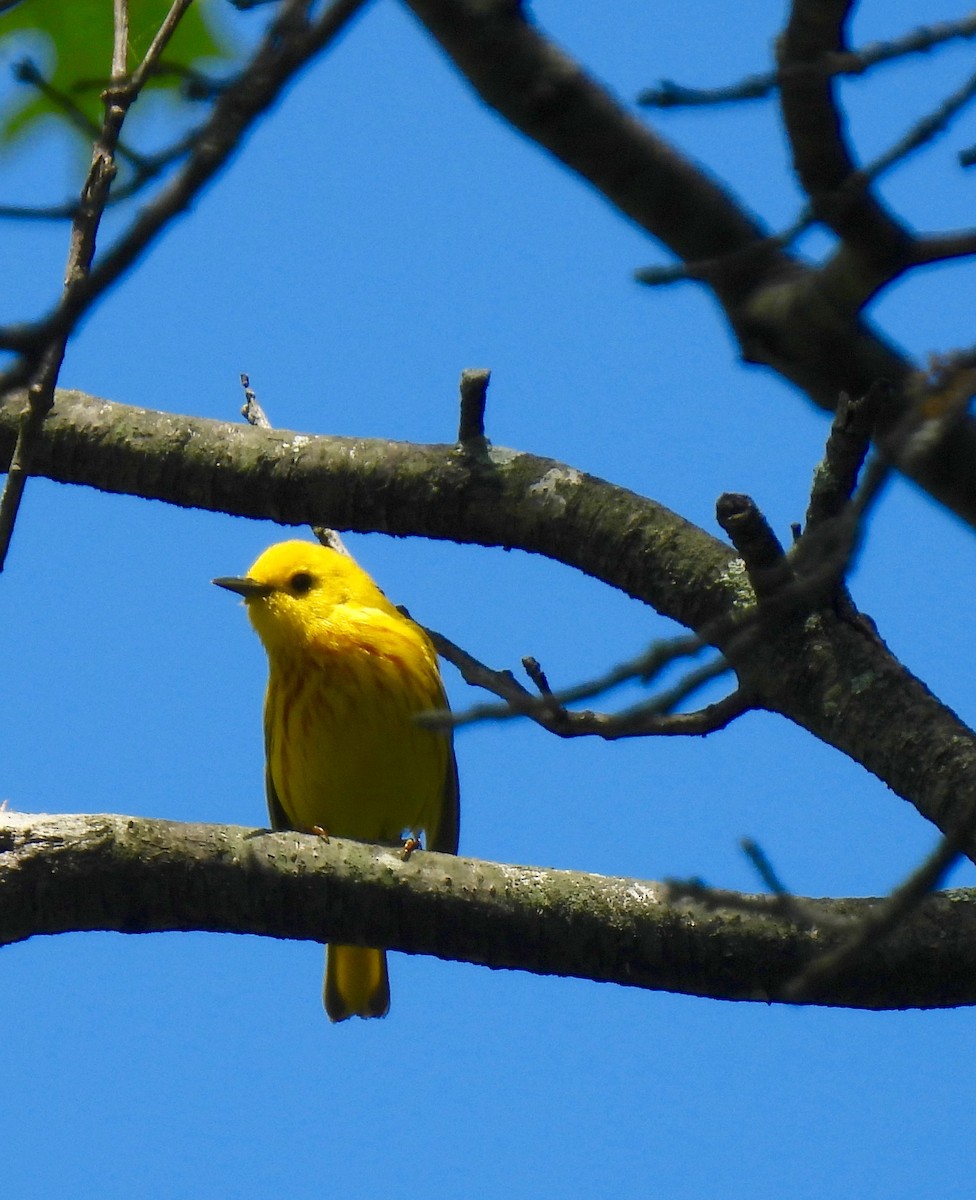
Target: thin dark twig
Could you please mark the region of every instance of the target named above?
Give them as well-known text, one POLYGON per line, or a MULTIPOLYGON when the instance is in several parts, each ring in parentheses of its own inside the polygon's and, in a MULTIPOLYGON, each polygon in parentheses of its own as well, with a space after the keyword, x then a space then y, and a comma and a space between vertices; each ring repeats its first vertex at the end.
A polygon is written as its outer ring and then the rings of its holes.
MULTIPOLYGON (((191 152, 202 134, 203 129, 194 129, 171 146, 153 155, 140 157, 134 166, 126 182, 113 188, 106 200, 105 208, 114 207, 135 196, 146 187, 168 167, 191 152)), ((74 219, 80 210, 81 200, 73 199, 57 205, 25 206, 0 205, 0 219, 61 221, 74 219)))
POLYGON ((522 664, 527 674, 537 688, 541 695, 552 696, 552 689, 546 674, 536 659, 530 655, 522 658, 522 664))
MULTIPOLYGON (((860 75, 878 64, 895 60, 909 55, 928 51, 937 46, 956 39, 969 39, 976 36, 976 12, 957 21, 940 23, 917 29, 901 38, 882 43, 875 43, 860 49, 826 54, 819 64, 825 75, 860 75)), ((637 97, 638 104, 660 108, 713 105, 768 97, 777 89, 783 77, 791 68, 750 75, 738 83, 711 89, 690 88, 665 80, 656 88, 643 90, 637 97)))
POLYGON ((739 841, 741 847, 769 894, 749 895, 710 888, 700 880, 667 880, 670 898, 685 898, 700 901, 713 908, 730 907, 746 913, 773 915, 798 928, 813 930, 827 925, 834 931, 847 930, 853 927, 853 922, 848 918, 833 917, 791 892, 782 881, 761 846, 752 838, 744 838, 739 841))
POLYGON ((622 721, 629 717, 634 718, 644 714, 650 717, 676 715, 675 710, 690 699, 693 695, 708 684, 727 675, 732 669, 728 662, 723 656, 719 656, 687 672, 671 687, 663 690, 650 699, 616 714, 622 721))
MULTIPOLYGON (((855 196, 868 188, 886 172, 925 145, 946 128, 948 124, 976 95, 976 74, 948 97, 932 112, 921 118, 894 144, 864 167, 852 172, 839 187, 819 197, 819 203, 855 196)), ((656 287, 691 281, 706 281, 726 264, 726 257, 689 263, 642 267, 634 271, 634 280, 646 286, 656 287)), ((747 253, 759 255, 773 249, 786 250, 804 233, 820 221, 813 203, 808 203, 801 210, 791 225, 778 233, 756 240, 747 253)), ((939 239, 917 239, 920 245, 927 248, 927 253, 916 261, 927 262, 949 257, 963 257, 976 253, 976 238, 969 236, 962 241, 958 236, 941 244, 939 239)))
MULTIPOLYGON (((909 410, 895 429, 885 437, 882 450, 866 463, 854 495, 828 519, 816 511, 812 490, 807 529, 791 549, 789 557, 802 587, 826 600, 830 596, 843 602, 846 596, 841 587, 856 556, 868 514, 880 497, 897 461, 904 463, 926 452, 933 433, 927 426, 937 426, 940 434, 944 432, 944 421, 952 421, 959 414, 949 413, 941 420, 927 419, 919 405, 909 410), (809 524, 810 510, 815 510, 815 520, 809 524)), ((882 381, 873 386, 871 404, 878 403, 885 393, 886 384, 882 381)))
POLYGON ((863 396, 852 398, 844 394, 840 396, 826 445, 823 459, 815 471, 805 523, 807 532, 840 515, 853 496, 871 441, 878 415, 891 395, 891 384, 885 380, 878 380, 863 396))
POLYGON ((844 188, 864 188, 916 150, 926 145, 947 128, 949 123, 976 95, 976 73, 952 93, 933 111, 920 119, 893 145, 845 183, 844 188))
POLYGON ((833 931, 848 930, 854 922, 848 917, 839 917, 812 903, 802 901, 799 897, 788 896, 789 904, 784 904, 784 897, 764 894, 751 895, 711 887, 699 879, 665 879, 668 902, 693 901, 713 910, 730 910, 745 914, 777 918, 789 925, 804 930, 829 929, 833 931))
MULTIPOLYGON (((648 683, 679 658, 695 655, 705 648, 700 640, 692 635, 654 643, 642 653, 587 681, 564 689, 543 691, 543 695, 536 696, 520 685, 509 671, 496 671, 484 665, 440 634, 432 633, 439 653, 459 669, 467 682, 490 690, 504 699, 504 704, 486 704, 475 706, 465 712, 451 714, 451 724, 458 725, 484 720, 502 720, 564 710, 566 706, 601 695, 626 682, 635 679, 648 683)), ((535 669, 529 676, 537 686, 541 669, 534 659, 535 669)))
POLYGON ((455 727, 484 719, 510 719, 523 715, 560 737, 599 736, 607 740, 654 735, 677 736, 701 735, 719 730, 753 707, 751 699, 741 688, 713 704, 691 713, 672 713, 673 708, 706 683, 731 670, 721 657, 688 674, 673 688, 649 700, 616 713, 567 710, 567 697, 578 699, 598 694, 630 678, 654 675, 682 652, 686 654, 697 639, 686 638, 655 644, 648 652, 588 683, 557 693, 548 690, 548 680, 534 659, 527 660, 534 665, 528 672, 537 686, 544 683, 539 696, 528 691, 509 671, 494 671, 436 631, 427 629, 438 653, 457 668, 467 683, 490 691, 505 702, 475 706, 463 713, 439 712, 424 715, 423 723, 441 727, 455 727))
MULTIPOLYGON (((249 376, 245 373, 240 373, 240 381, 245 393, 245 402, 241 409, 241 414, 250 425, 268 430, 273 427, 250 384, 249 376)), ((314 525, 310 527, 314 535, 321 544, 349 557, 349 552, 337 531, 328 527, 314 525)))
POLYGON ((774 895, 780 897, 787 896, 791 894, 780 879, 768 857, 758 843, 750 838, 741 838, 740 846, 768 890, 774 895))
POLYGON ((771 894, 774 910, 796 927, 812 929, 817 927, 819 917, 784 885, 765 852, 757 842, 750 838, 741 838, 740 846, 763 883, 771 894))
MULTIPOLYGON (((88 139, 95 140, 101 136, 102 124, 94 120, 67 94, 59 90, 46 80, 32 59, 26 57, 14 65, 13 74, 18 81, 29 85, 40 93, 62 112, 67 121, 88 139)), ((138 167, 143 161, 142 156, 120 138, 116 148, 116 154, 138 167)), ((104 89, 106 82, 104 78, 98 86, 104 89)))
POLYGON ((857 922, 849 936, 836 948, 815 958, 799 973, 787 982, 778 998, 798 1002, 813 999, 827 987, 838 980, 872 948, 901 925, 924 898, 939 886, 946 875, 962 856, 962 846, 968 843, 971 836, 968 831, 963 836, 943 838, 936 848, 910 876, 891 894, 883 905, 857 922))

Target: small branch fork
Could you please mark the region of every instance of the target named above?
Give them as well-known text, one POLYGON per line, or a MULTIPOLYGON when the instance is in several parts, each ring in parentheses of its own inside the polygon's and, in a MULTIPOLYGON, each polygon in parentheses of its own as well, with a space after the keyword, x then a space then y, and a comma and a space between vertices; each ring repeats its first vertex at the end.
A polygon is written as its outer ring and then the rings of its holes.
MULTIPOLYGON (((799 613, 829 602, 843 618, 862 629, 867 636, 877 637, 873 624, 856 609, 844 583, 867 512, 879 495, 890 469, 881 458, 871 463, 858 484, 874 427, 890 389, 880 381, 861 398, 841 396, 823 459, 815 473, 804 529, 789 554, 784 553, 765 519, 747 496, 726 496, 719 501, 719 519, 742 557, 757 597, 757 611, 782 613, 799 604, 799 613)), ((837 927, 845 936, 826 953, 816 954, 776 993, 775 999, 798 1003, 814 1002, 859 965, 870 951, 902 925, 928 894, 937 888, 973 841, 969 825, 944 838, 923 863, 883 903, 866 916, 837 927)), ((775 900, 777 911, 793 924, 812 931, 823 926, 823 913, 815 913, 787 891, 759 846, 747 838, 742 847, 775 900)), ((895 434, 892 450, 895 455, 913 454, 925 441, 924 421, 918 413, 895 434)), ((677 892, 705 899, 709 889, 695 883, 673 885, 677 892)), ((721 893, 718 903, 727 904, 727 893, 721 893)), ((739 898, 747 909, 748 897, 739 898)))
MULTIPOLYGON (((820 195, 819 200, 835 205, 849 204, 866 193, 872 184, 915 151, 922 148, 947 128, 948 124, 976 95, 976 74, 930 112, 921 118, 895 143, 865 166, 852 170, 842 183, 820 195)), ((976 255, 976 230, 962 229, 956 231, 912 238, 909 246, 907 265, 916 266, 976 255)), ((633 271, 635 281, 649 287, 666 286, 681 282, 706 281, 728 265, 724 258, 642 268, 633 271)), ((749 252, 755 255, 774 249, 787 250, 804 233, 821 220, 816 206, 812 201, 804 205, 791 224, 779 232, 759 240, 749 252)), ((960 156, 963 166, 971 165, 964 154, 960 156)), ((976 162, 976 150, 971 161, 976 162)))
MULTIPOLYGON (((809 200, 791 225, 780 233, 759 239, 752 253, 758 263, 762 253, 787 250, 804 231, 821 222, 840 238, 839 248, 818 269, 821 290, 841 311, 860 312, 875 294, 910 268, 976 254, 976 231, 972 228, 920 236, 887 208, 872 190, 873 182, 917 150, 931 143, 976 96, 975 74, 909 128, 887 151, 865 166, 858 166, 845 134, 845 122, 832 84, 837 74, 860 73, 883 61, 922 51, 955 38, 976 36, 976 16, 919 30, 897 41, 851 53, 843 46, 850 5, 824 5, 818 0, 793 0, 787 25, 777 43, 779 69, 734 87, 700 92, 668 84, 639 98, 660 107, 682 103, 711 103, 764 95, 778 87, 794 168, 809 200)), ((635 271, 637 282, 659 287, 688 279, 710 283, 743 264, 727 255, 635 271)))
POLYGON ((794 894, 785 887, 762 848, 753 839, 742 839, 741 847, 771 895, 752 896, 710 888, 699 880, 667 880, 669 901, 692 900, 713 908, 732 909, 748 914, 775 915, 796 928, 814 934, 821 930, 829 934, 830 950, 810 953, 806 963, 769 996, 770 1000, 800 1004, 821 1002, 823 997, 861 968, 866 958, 910 919, 923 900, 939 887, 963 855, 964 838, 944 837, 927 857, 887 898, 856 918, 830 914, 822 907, 794 894))
MULTIPOLYGON (((635 678, 646 684, 655 680, 675 661, 698 654, 705 644, 697 635, 656 643, 636 657, 613 668, 593 680, 554 692, 542 667, 534 657, 524 657, 521 663, 538 694, 529 691, 509 670, 493 670, 435 630, 426 629, 439 655, 456 667, 468 685, 484 688, 500 698, 504 703, 477 705, 461 713, 446 711, 424 715, 424 722, 439 727, 455 727, 483 720, 504 720, 525 715, 559 737, 597 736, 609 740, 652 735, 675 736, 702 735, 719 730, 752 707, 747 695, 740 690, 691 714, 672 711, 702 687, 730 670, 723 657, 703 665, 653 698, 613 714, 590 711, 571 711, 567 706, 599 695, 635 678)), ((460 383, 460 411, 458 449, 467 456, 483 457, 490 444, 485 435, 485 410, 490 371, 478 369, 462 371, 460 383)))
MULTIPOLYGON (((890 470, 887 460, 878 458, 865 471, 859 488, 858 483, 877 421, 891 392, 886 381, 878 381, 861 398, 840 397, 822 461, 815 470, 804 528, 794 526, 795 543, 787 553, 750 496, 726 493, 717 503, 717 518, 741 557, 757 599, 757 612, 782 615, 791 610, 804 614, 829 605, 857 624, 866 620, 850 602, 845 583, 867 512, 878 496, 890 470)), ((917 413, 889 441, 892 456, 911 454, 910 442, 922 424, 917 413)))
POLYGON ((525 715, 545 729, 561 737, 597 736, 609 740, 651 735, 676 736, 705 735, 725 727, 752 707, 745 693, 739 691, 692 713, 672 713, 672 709, 701 687, 724 674, 731 668, 720 658, 687 675, 679 684, 647 701, 613 714, 589 711, 570 711, 565 705, 604 692, 626 680, 637 679, 649 682, 678 657, 698 652, 704 647, 697 637, 653 644, 647 652, 614 668, 596 679, 560 692, 551 692, 536 659, 522 659, 528 675, 541 688, 538 696, 528 690, 508 671, 492 670, 436 631, 427 630, 439 655, 454 665, 468 684, 483 688, 500 697, 505 703, 478 705, 460 713, 442 712, 429 714, 423 721, 439 727, 455 727, 484 720, 503 720, 525 715))
POLYGON ((676 660, 699 653, 706 643, 731 637, 737 653, 747 652, 749 639, 755 636, 762 622, 808 612, 827 605, 875 637, 872 623, 856 610, 843 584, 865 512, 879 491, 888 471, 883 462, 870 470, 856 499, 854 494, 878 415, 890 389, 881 381, 860 398, 841 397, 821 464, 815 473, 804 531, 788 555, 763 515, 749 496, 729 492, 717 502, 717 519, 741 557, 757 602, 747 615, 701 630, 701 634, 654 644, 648 650, 593 680, 554 692, 545 673, 534 658, 523 659, 523 665, 538 694, 531 692, 509 671, 492 670, 438 632, 429 631, 438 653, 458 669, 467 683, 493 692, 504 703, 477 705, 463 712, 431 714, 430 722, 454 727, 480 721, 525 716, 561 737, 593 735, 608 739, 655 735, 701 735, 721 729, 759 703, 740 686, 723 700, 687 714, 672 711, 702 686, 731 670, 724 657, 687 674, 676 686, 617 714, 571 710, 568 706, 589 699, 631 679, 651 683, 676 660))

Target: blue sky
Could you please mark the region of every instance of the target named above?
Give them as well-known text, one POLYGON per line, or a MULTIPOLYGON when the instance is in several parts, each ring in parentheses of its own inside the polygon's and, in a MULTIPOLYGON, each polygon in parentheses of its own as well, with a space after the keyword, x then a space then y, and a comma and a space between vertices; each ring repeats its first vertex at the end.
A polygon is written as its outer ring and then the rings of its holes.
MULTIPOLYGON (((974 1023, 969 1012, 871 1014, 720 1003, 393 955, 390 1018, 331 1027, 320 1010, 320 948, 231 935, 100 935, 36 939, 0 954, 0 1001, 8 1023, 0 1092, 8 1196, 218 1196, 641 1195, 675 1198, 852 1195, 951 1199, 971 1194, 974 1023)), ((450 442, 457 427, 457 377, 464 367, 492 367, 487 424, 493 442, 551 456, 651 496, 712 531, 720 491, 751 492, 784 537, 801 514, 827 429, 825 417, 769 372, 742 366, 715 306, 691 285, 653 293, 631 282, 635 267, 668 261, 664 251, 475 101, 411 17, 387 1, 370 9, 331 55, 304 74, 230 168, 86 322, 67 355, 61 382, 118 401, 236 421, 245 370, 274 423, 302 431, 450 442)), ((5 663, 1 795, 20 811, 102 811, 258 826, 264 822, 260 722, 264 656, 239 606, 208 580, 244 570, 263 547, 289 533, 271 525, 31 481, 0 591, 5 663)), ((710 739, 566 744, 523 724, 482 725, 459 734, 463 854, 647 878, 700 875, 718 886, 757 889, 737 839, 754 836, 798 893, 879 895, 897 883, 934 842, 933 830, 876 780, 780 718, 755 713, 710 739)), ((395 600, 493 666, 513 666, 532 653, 559 684, 598 672, 674 629, 647 609, 562 566, 521 553, 373 536, 350 536, 350 548, 395 600)), ((972 533, 906 484, 894 484, 876 512, 852 588, 895 651, 935 692, 971 722, 970 603, 976 548, 972 533)), ((781 6, 622 2, 609 14, 586 2, 536 3, 536 18, 625 100, 661 78, 713 86, 766 67, 781 6)), ((656 116, 656 126, 729 182, 774 227, 789 223, 797 205, 773 105, 656 116)), ((871 158, 972 71, 964 46, 845 85, 855 138, 871 158)), ((920 356, 972 343, 973 273, 960 265, 929 271, 883 297, 872 314, 905 350, 920 356)), ((973 176, 957 169, 955 152, 976 142, 976 121, 966 116, 928 153, 884 181, 885 196, 922 229, 971 222, 973 176)), ((0 321, 24 319, 52 302, 64 264, 64 228, 6 225, 0 321)), ((70 158, 54 139, 0 158, 0 200, 66 193, 70 158)), ((859 44, 953 14, 872 3, 854 23, 859 44)), ((476 698, 446 667, 455 707, 476 698)))

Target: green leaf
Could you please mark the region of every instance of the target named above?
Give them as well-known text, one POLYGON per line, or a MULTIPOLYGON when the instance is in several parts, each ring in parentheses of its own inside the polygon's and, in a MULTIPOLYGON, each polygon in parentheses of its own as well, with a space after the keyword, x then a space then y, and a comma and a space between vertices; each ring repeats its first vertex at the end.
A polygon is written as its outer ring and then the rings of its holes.
MULTIPOLYGON (((0 7, 0 50, 13 51, 14 62, 30 55, 29 44, 41 37, 49 48, 44 61, 37 64, 45 82, 76 105, 96 126, 101 124, 104 108, 100 95, 110 76, 113 41, 113 0, 23 0, 9 8, 0 7), (24 43, 25 54, 17 54, 13 40, 24 43)), ((147 86, 179 97, 183 81, 182 71, 234 57, 230 46, 218 37, 205 18, 198 0, 184 15, 163 56, 163 64, 172 69, 154 77, 147 86)), ((64 107, 29 83, 22 84, 22 93, 5 112, 0 112, 0 145, 30 132, 42 118, 53 116, 65 120, 64 107)), ((129 69, 138 65, 170 7, 171 0, 129 0, 129 69)))

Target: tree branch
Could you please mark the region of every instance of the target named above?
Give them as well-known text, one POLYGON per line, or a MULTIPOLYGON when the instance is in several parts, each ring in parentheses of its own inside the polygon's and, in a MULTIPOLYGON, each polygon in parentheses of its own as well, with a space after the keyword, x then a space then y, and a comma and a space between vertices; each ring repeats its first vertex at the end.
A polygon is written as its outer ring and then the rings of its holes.
MULTIPOLYGON (((831 76, 864 74, 876 65, 930 50, 951 40, 976 38, 976 12, 958 20, 920 27, 901 37, 887 42, 873 43, 856 50, 839 51, 825 55, 818 65, 823 73, 831 76)), ((783 77, 793 68, 780 69, 750 76, 735 84, 706 89, 681 85, 669 80, 662 81, 657 87, 644 90, 637 97, 638 104, 662 108, 686 106, 708 106, 767 97, 779 87, 783 77)))
MULTIPOLYGON (((101 815, 38 815, 0 812, 0 944, 69 931, 108 930, 129 933, 200 930, 318 941, 357 942, 474 963, 717 998, 769 1002, 813 955, 842 941, 844 922, 861 920, 885 901, 861 899, 803 901, 805 911, 824 915, 820 930, 794 927, 777 912, 777 898, 752 897, 748 912, 736 907, 738 894, 712 892, 708 903, 669 899, 669 885, 588 874, 496 864, 423 852, 404 860, 399 850, 307 835, 101 815)), ((803 997, 807 1003, 875 1009, 976 1004, 976 895, 959 891, 931 896, 884 941, 865 947, 863 958, 823 991, 803 997)))
MULTIPOLYGON (((372 439, 316 437, 184 417, 109 403, 77 392, 60 391, 40 434, 33 469, 49 478, 194 507, 292 524, 420 536, 537 552, 600 579, 693 630, 725 653, 751 703, 780 713, 866 767, 940 829, 976 852, 976 736, 889 653, 880 639, 827 606, 811 611, 811 601, 764 605, 771 615, 756 621, 756 597, 731 549, 661 505, 559 462, 496 446, 474 459, 454 446, 418 446, 372 439), (755 632, 743 638, 743 623, 755 632)), ((19 400, 16 394, 0 405, 0 465, 7 461, 15 438, 19 400)))
POLYGON ((844 50, 845 28, 853 0, 794 0, 787 26, 778 44, 778 57, 782 75, 780 93, 781 106, 796 172, 817 216, 835 232, 858 265, 847 273, 851 295, 836 295, 838 306, 859 309, 882 282, 891 279, 907 262, 911 236, 902 223, 889 213, 864 180, 859 187, 848 186, 856 176, 856 163, 847 142, 842 113, 836 101, 834 80, 820 67, 825 55, 844 50))
MULTIPOLYGON (((783 251, 762 225, 727 190, 634 116, 530 23, 520 5, 503 0, 407 0, 412 9, 486 103, 526 135, 591 184, 624 215, 665 244, 684 262, 711 264, 706 281, 721 304, 747 361, 771 367, 803 390, 821 407, 832 412, 840 392, 861 396, 880 377, 893 383, 893 395, 878 429, 882 438, 913 406, 912 388, 924 387, 924 375, 848 306, 839 308, 815 271, 783 251)), ((970 523, 976 524, 976 420, 962 416, 945 441, 925 459, 897 465, 930 493, 970 523)))

